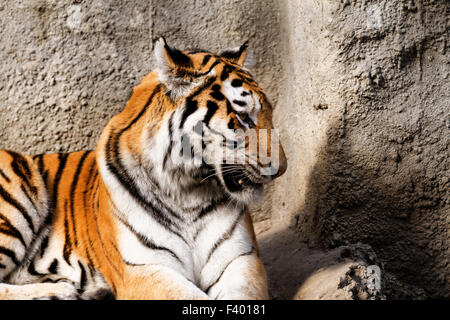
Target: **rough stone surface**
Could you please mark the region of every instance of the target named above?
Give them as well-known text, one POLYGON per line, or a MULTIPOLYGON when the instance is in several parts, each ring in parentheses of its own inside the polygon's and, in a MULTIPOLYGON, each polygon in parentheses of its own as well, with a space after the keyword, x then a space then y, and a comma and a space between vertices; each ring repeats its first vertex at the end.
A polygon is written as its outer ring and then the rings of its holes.
POLYGON ((335 9, 334 19, 326 25, 326 37, 336 51, 336 78, 341 104, 336 106, 338 117, 330 122, 326 132, 327 140, 316 161, 307 188, 307 197, 311 208, 300 213, 298 223, 301 228, 315 227, 324 243, 334 246, 361 241, 370 244, 384 262, 388 271, 399 276, 399 280, 424 288, 431 297, 450 297, 450 265, 449 156, 449 118, 450 82, 447 75, 450 69, 450 53, 447 49, 448 42, 450 2, 446 1, 367 1, 363 2, 344 2, 335 9))
POLYGON ((450 297, 450 278, 449 139, 450 70, 449 33, 450 1, 342 1, 320 1, 284 2, 280 9, 282 42, 279 47, 285 54, 283 73, 285 77, 278 101, 277 123, 281 125, 281 132, 286 146, 289 163, 288 173, 277 182, 272 190, 272 205, 265 204, 273 214, 271 223, 278 226, 282 220, 289 225, 295 225, 303 239, 333 247, 359 242, 370 244, 380 258, 393 281, 388 282, 394 287, 387 298, 450 297), (412 285, 410 294, 400 290, 412 285))
POLYGON ((191 2, 172 1, 52 0, 17 0, 0 3, 0 147, 30 153, 72 151, 95 147, 98 136, 108 120, 124 106, 132 88, 152 67, 152 49, 154 41, 161 35, 182 48, 199 47, 216 51, 236 46, 249 38, 254 51, 256 80, 266 89, 276 108, 275 125, 279 128, 289 162, 288 172, 267 188, 266 200, 254 208, 258 233, 284 229, 268 238, 273 245, 264 244, 262 253, 267 263, 273 296, 292 298, 307 276, 325 266, 319 261, 334 261, 326 250, 360 242, 370 245, 384 270, 383 287, 386 298, 403 298, 450 297, 450 236, 449 181, 450 81, 449 24, 450 2, 445 0, 370 0, 236 1, 232 0, 216 1, 198 0, 191 2), (272 249, 277 243, 302 254, 304 260, 325 257, 306 265, 293 265, 272 249), (291 267, 282 274, 271 264, 272 260, 291 267), (289 282, 297 286, 288 293, 279 294, 289 282), (296 232, 295 237, 284 243, 286 233, 296 232))
POLYGON ((295 294, 294 299, 299 300, 374 300, 381 299, 384 297, 379 295, 379 291, 370 289, 367 284, 369 278, 368 275, 367 267, 362 264, 350 261, 346 261, 335 265, 319 269, 304 282, 297 293, 295 294))
MULTIPOLYGON (((296 231, 292 228, 285 229, 276 227, 264 232, 259 235, 259 240, 261 255, 268 274, 270 297, 275 299, 322 300, 377 300, 386 298, 384 292, 390 292, 392 297, 396 292, 388 291, 394 287, 396 279, 385 273, 382 264, 370 246, 359 243, 354 245, 343 246, 330 250, 322 250, 316 247, 311 247, 301 239, 296 231), (372 273, 376 269, 378 279, 372 273), (388 279, 390 285, 386 286, 388 279)), ((413 292, 411 288, 406 288, 405 293, 413 292)))

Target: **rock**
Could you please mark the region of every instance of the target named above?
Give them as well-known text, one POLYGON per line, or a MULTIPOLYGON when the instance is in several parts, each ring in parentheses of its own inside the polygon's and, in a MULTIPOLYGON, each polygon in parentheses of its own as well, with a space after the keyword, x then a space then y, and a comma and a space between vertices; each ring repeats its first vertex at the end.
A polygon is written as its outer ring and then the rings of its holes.
POLYGON ((384 290, 384 272, 380 262, 372 248, 368 244, 358 243, 327 250, 321 247, 316 243, 306 243, 302 241, 297 233, 292 228, 279 228, 275 227, 258 235, 261 257, 266 266, 269 282, 269 291, 272 299, 327 300, 366 300, 385 299, 384 290))
POLYGON ((384 299, 384 296, 380 294, 381 288, 381 279, 374 278, 373 270, 380 270, 379 266, 371 266, 371 270, 362 262, 357 262, 348 260, 337 264, 321 268, 315 272, 305 280, 292 299, 299 300, 367 300, 384 299), (380 287, 377 289, 375 282, 379 283, 380 287))

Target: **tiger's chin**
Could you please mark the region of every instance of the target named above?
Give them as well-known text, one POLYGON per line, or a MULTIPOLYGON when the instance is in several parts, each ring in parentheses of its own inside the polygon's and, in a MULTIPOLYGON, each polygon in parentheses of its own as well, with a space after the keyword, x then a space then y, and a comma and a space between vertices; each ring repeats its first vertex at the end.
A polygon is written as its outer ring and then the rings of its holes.
POLYGON ((264 188, 262 183, 257 182, 248 175, 244 167, 234 167, 232 171, 223 166, 221 166, 221 170, 220 179, 227 193, 229 193, 232 198, 241 203, 248 204, 262 200, 264 193, 264 188))

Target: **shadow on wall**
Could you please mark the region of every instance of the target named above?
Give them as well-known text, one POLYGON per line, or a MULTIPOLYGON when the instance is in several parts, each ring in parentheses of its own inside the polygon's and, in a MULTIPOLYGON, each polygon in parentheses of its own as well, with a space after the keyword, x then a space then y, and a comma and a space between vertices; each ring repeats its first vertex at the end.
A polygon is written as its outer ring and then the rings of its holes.
POLYGON ((298 233, 293 228, 286 228, 266 236, 263 235, 259 240, 261 258, 265 264, 269 285, 269 291, 271 299, 294 299, 299 289, 306 280, 314 273, 322 268, 338 264, 342 259, 341 254, 341 250, 326 251, 310 247, 307 243, 302 241, 298 233))
MULTIPOLYGON (((260 241, 262 258, 267 268, 271 296, 276 299, 291 299, 309 276, 321 268, 339 263, 343 259, 339 250, 330 250, 338 247, 362 243, 370 245, 376 253, 377 259, 384 271, 383 282, 383 293, 387 299, 422 299, 428 297, 449 297, 448 268, 448 257, 445 253, 447 230, 443 207, 445 194, 440 198, 438 192, 433 199, 428 191, 436 189, 433 182, 421 175, 406 175, 399 171, 400 154, 386 159, 380 155, 381 162, 369 166, 354 149, 351 142, 353 136, 361 135, 360 131, 347 125, 344 117, 342 122, 334 123, 327 132, 327 142, 310 176, 307 194, 308 204, 307 210, 314 209, 310 214, 301 214, 296 218, 305 217, 296 221, 296 228, 288 228, 261 237, 260 241), (305 240, 304 234, 314 235, 305 240), (388 176, 386 170, 392 170, 392 174, 388 176)), ((370 154, 366 157, 373 159, 370 154)))
POLYGON ((331 126, 327 133, 327 143, 312 172, 309 182, 307 198, 311 202, 307 205, 314 210, 310 215, 299 215, 306 218, 297 221, 297 226, 300 230, 307 228, 313 229, 321 244, 328 248, 360 242, 371 245, 382 262, 385 270, 395 275, 401 282, 390 284, 395 287, 389 288, 387 299, 415 298, 424 292, 420 290, 408 293, 398 290, 395 286, 411 285, 424 288, 428 296, 435 297, 448 297, 450 293, 448 278, 448 255, 445 254, 448 240, 444 207, 446 195, 436 191, 436 183, 416 170, 403 171, 399 166, 403 156, 396 152, 389 156, 382 155, 385 150, 379 149, 380 155, 371 154, 371 147, 359 148, 351 143, 356 139, 360 140, 364 130, 348 125, 344 116, 342 121, 331 126))

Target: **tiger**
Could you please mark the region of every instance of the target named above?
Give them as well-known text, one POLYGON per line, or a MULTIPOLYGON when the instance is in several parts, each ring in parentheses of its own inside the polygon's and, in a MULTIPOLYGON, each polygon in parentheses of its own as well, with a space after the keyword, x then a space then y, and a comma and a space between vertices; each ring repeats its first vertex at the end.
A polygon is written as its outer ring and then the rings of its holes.
POLYGON ((154 43, 153 54, 156 68, 140 80, 121 112, 112 117, 100 135, 96 149, 66 153, 27 155, 9 150, 0 150, 0 299, 96 299, 159 299, 209 300, 214 299, 269 299, 267 277, 259 252, 249 206, 262 198, 264 185, 282 175, 287 170, 287 161, 282 146, 269 143, 278 137, 272 123, 273 106, 265 93, 255 81, 248 67, 248 41, 239 47, 216 54, 200 49, 181 50, 169 45, 163 36, 154 43), (227 164, 222 155, 229 146, 243 157, 243 163, 227 164), (257 142, 267 141, 252 147, 248 132, 253 132, 257 142), (265 152, 258 152, 264 146, 265 152))

